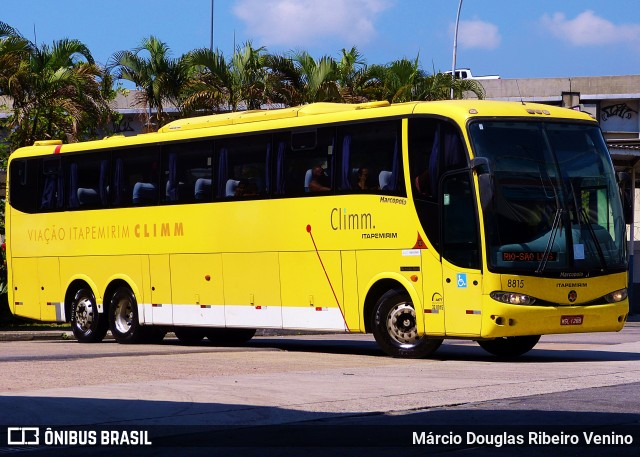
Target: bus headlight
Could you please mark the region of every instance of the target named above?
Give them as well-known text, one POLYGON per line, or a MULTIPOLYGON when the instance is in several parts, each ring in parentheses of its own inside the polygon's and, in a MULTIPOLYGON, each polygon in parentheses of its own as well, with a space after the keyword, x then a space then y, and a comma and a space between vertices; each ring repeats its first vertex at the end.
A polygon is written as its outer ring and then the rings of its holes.
POLYGON ((616 303, 622 301, 627 298, 628 295, 626 287, 622 289, 618 290, 605 295, 605 298, 608 303, 616 303))
POLYGON ((520 305, 532 305, 536 300, 535 298, 528 295, 510 292, 496 291, 490 293, 491 298, 500 302, 509 304, 520 305))

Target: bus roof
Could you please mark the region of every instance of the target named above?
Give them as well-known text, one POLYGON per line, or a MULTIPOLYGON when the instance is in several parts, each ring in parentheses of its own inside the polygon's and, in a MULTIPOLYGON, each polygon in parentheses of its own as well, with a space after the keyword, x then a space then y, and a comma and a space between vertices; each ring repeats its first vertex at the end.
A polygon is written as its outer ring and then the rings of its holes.
POLYGON ((68 152, 149 144, 167 141, 242 133, 250 131, 264 131, 317 125, 388 117, 406 116, 412 114, 436 115, 450 118, 464 126, 468 119, 475 117, 493 117, 558 118, 596 122, 590 115, 574 110, 541 104, 470 99, 472 100, 452 100, 390 104, 386 101, 371 102, 356 104, 330 103, 315 103, 296 107, 270 110, 253 110, 187 118, 174 121, 162 127, 157 132, 128 136, 116 135, 100 140, 61 145, 61 141, 55 140, 36 141, 34 145, 19 149, 11 155, 27 156, 51 153, 68 152))

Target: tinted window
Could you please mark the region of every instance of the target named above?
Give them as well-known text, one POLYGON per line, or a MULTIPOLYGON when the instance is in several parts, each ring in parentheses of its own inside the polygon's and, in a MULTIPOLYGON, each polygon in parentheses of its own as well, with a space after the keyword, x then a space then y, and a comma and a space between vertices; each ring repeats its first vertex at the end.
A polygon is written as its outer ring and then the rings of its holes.
POLYGON ((339 189, 343 191, 365 192, 378 191, 400 195, 405 195, 401 161, 400 121, 394 122, 380 122, 361 124, 339 128, 339 150, 340 154, 339 189))
POLYGON ((38 207, 40 211, 54 211, 63 209, 65 204, 65 182, 60 157, 57 156, 53 157, 46 157, 41 160, 41 175, 38 181, 38 193, 39 197, 38 207))
MULTIPOLYGON (((436 249, 440 249, 440 232, 439 189, 440 180, 444 173, 453 170, 465 168, 467 164, 466 156, 461 135, 457 128, 453 125, 440 119, 416 118, 409 120, 408 128, 410 180, 415 208, 423 228, 432 244, 436 249)), ((444 226, 445 232, 448 227, 444 226)))
POLYGON ((211 201, 213 197, 214 179, 214 171, 213 142, 209 141, 195 142, 170 144, 163 147, 163 165, 162 178, 160 184, 163 201, 169 203, 186 203, 211 201))
POLYGON ((477 221, 471 182, 470 174, 467 170, 447 175, 443 181, 442 192, 443 225, 442 236, 442 256, 455 265, 467 268, 480 268, 480 256, 477 221))
POLYGON ((108 195, 110 163, 108 154, 101 153, 85 154, 72 155, 64 157, 66 185, 66 206, 70 209, 87 209, 104 207, 108 207, 109 203, 108 195))
POLYGON ((218 198, 249 197, 265 196, 269 193, 270 182, 267 164, 268 158, 271 154, 271 135, 256 135, 244 137, 217 141, 216 148, 218 155, 217 188, 217 194, 218 198))
POLYGON ((12 161, 10 169, 10 175, 9 200, 11 205, 18 210, 27 213, 33 213, 37 211, 38 207, 39 194, 37 192, 37 184, 41 169, 39 165, 40 160, 36 159, 20 159, 12 161))
POLYGON ((147 147, 143 148, 133 148, 114 152, 112 161, 110 198, 113 206, 118 207, 152 205, 158 203, 160 185, 159 172, 160 174, 159 154, 157 148, 147 147))
POLYGON ((303 196, 303 195, 329 192, 332 188, 334 145, 334 138, 335 130, 331 128, 323 128, 312 133, 306 132, 294 132, 290 134, 286 133, 274 136, 275 164, 275 194, 290 196, 303 196))

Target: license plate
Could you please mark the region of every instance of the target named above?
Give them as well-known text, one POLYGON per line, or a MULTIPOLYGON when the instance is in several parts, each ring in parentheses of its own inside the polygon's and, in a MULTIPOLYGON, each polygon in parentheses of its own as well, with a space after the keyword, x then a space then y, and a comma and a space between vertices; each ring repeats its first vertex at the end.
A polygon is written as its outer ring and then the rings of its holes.
POLYGON ((564 315, 566 316, 561 316, 560 323, 560 325, 582 325, 584 316, 582 315, 564 315))

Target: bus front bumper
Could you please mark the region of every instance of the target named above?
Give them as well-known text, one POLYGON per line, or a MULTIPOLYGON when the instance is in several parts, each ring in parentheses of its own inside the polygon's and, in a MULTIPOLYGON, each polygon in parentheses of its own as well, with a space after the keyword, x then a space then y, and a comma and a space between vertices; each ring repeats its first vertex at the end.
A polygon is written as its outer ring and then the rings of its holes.
POLYGON ((618 303, 584 306, 533 306, 502 304, 485 295, 482 313, 481 338, 489 338, 532 335, 618 331, 623 328, 629 314, 629 305, 628 298, 618 303))

